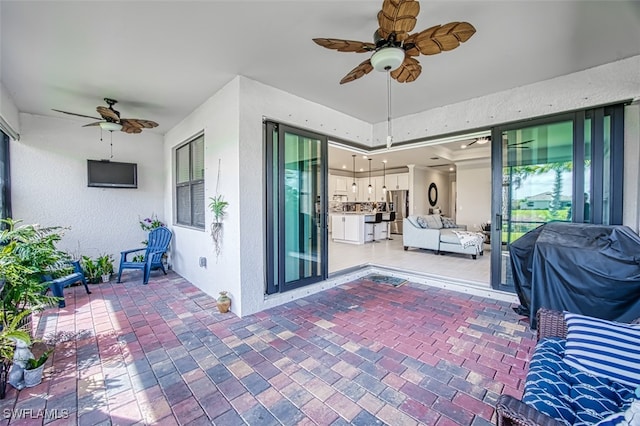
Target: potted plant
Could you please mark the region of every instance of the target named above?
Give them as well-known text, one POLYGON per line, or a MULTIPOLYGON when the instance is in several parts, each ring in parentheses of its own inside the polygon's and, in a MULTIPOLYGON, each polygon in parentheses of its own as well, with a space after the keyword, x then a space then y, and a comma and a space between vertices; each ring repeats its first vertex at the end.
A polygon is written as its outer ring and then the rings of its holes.
POLYGON ((223 230, 222 222, 226 214, 226 210, 229 204, 226 200, 225 202, 223 195, 218 194, 210 198, 209 208, 213 214, 213 220, 211 224, 211 234, 215 247, 217 257, 221 253, 223 230))
POLYGON ((88 256, 83 255, 81 260, 81 264, 85 277, 89 283, 96 284, 98 283, 101 275, 98 265, 97 261, 93 259, 88 256))
POLYGON ((30 315, 30 310, 23 310, 22 312, 8 320, 4 310, 2 313, 2 326, 0 330, 0 399, 5 398, 6 389, 6 385, 8 381, 10 368, 13 362, 15 348, 17 339, 23 341, 28 345, 31 341, 30 334, 26 331, 21 329, 21 323, 24 318, 30 315))
POLYGON ((26 387, 33 387, 41 383, 43 374, 44 366, 50 354, 54 350, 50 349, 46 349, 38 358, 32 358, 27 360, 26 365, 24 371, 24 381, 26 387))
POLYGON ((110 254, 106 254, 99 256, 96 260, 97 267, 98 271, 101 276, 103 282, 109 282, 111 275, 114 271, 113 258, 110 254))
MULTIPOLYGON (((37 225, 24 225, 18 226, 19 222, 12 219, 2 219, 5 228, 0 234, 0 275, 3 281, 3 286, 0 292, 0 302, 4 325, 25 310, 32 311, 40 310, 59 299, 45 294, 42 284, 43 281, 66 275, 73 269, 68 264, 69 256, 56 248, 55 244, 61 239, 62 227, 41 227, 37 225)), ((23 319, 29 319, 27 314, 23 319)))

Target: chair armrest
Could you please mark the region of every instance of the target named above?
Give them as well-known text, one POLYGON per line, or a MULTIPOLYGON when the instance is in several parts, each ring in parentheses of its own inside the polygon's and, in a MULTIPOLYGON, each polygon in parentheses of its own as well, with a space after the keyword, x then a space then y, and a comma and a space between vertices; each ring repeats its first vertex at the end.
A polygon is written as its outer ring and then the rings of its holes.
POLYGON ((123 251, 121 251, 121 254, 124 255, 134 252, 147 250, 146 249, 146 247, 143 248, 139 248, 123 251))
POLYGON ((452 229, 457 230, 467 231, 467 225, 457 224, 456 223, 456 228, 452 228, 452 229))
POLYGON ((534 408, 526 404, 510 395, 500 395, 496 403, 497 423, 498 426, 509 426, 513 425, 522 426, 561 426, 562 424, 556 420, 538 411, 534 408))
POLYGON ((536 316, 537 318, 537 339, 540 340, 547 337, 555 337, 566 338, 567 332, 567 326, 562 312, 544 308, 540 308, 537 312, 536 316))

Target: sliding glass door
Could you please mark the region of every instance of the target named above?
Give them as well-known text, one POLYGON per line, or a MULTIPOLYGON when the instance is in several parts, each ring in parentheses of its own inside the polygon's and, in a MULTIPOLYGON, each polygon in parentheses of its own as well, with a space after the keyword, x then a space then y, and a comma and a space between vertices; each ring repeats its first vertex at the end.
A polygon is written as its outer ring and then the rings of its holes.
POLYGON ((267 267, 268 274, 267 289, 268 294, 286 291, 326 279, 327 275, 327 235, 326 212, 327 142, 324 136, 268 121, 265 125, 267 149, 267 267))
POLYGON ((623 160, 623 105, 577 112, 544 119, 494 128, 492 136, 492 176, 493 184, 491 245, 491 280, 493 289, 513 290, 509 245, 528 232, 549 221, 560 221, 601 224, 622 224, 623 160))

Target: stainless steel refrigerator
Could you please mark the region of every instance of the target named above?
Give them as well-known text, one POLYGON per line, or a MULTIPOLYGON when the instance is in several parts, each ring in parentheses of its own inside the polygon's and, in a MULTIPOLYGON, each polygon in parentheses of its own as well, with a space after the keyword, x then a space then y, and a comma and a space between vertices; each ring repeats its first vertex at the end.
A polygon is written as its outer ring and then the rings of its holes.
POLYGON ((408 190, 391 190, 387 192, 387 201, 390 207, 390 211, 395 211, 395 221, 391 222, 391 234, 403 234, 403 218, 407 217, 409 207, 408 190))

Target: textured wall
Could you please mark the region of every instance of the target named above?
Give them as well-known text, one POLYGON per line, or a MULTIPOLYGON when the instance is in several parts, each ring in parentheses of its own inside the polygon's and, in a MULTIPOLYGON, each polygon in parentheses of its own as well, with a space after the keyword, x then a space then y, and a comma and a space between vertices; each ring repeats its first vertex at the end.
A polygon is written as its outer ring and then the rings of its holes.
POLYGON ((163 221, 163 179, 165 172, 163 165, 162 137, 149 131, 134 136, 119 132, 113 134, 113 161, 131 162, 138 163, 138 189, 99 188, 87 187, 87 159, 108 159, 110 155, 109 134, 105 131, 101 142, 99 127, 81 128, 83 122, 69 119, 20 114, 22 126, 21 138, 19 142, 12 141, 10 145, 13 217, 27 223, 37 223, 48 226, 57 225, 69 227, 60 245, 64 250, 94 257, 103 253, 112 253, 118 263, 120 250, 140 247, 146 235, 139 227, 138 220, 154 213, 163 221))

